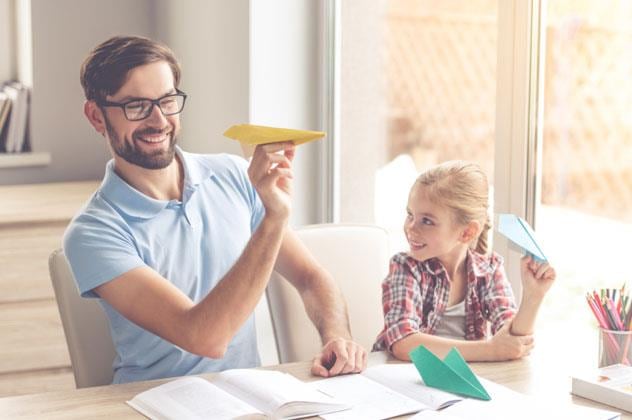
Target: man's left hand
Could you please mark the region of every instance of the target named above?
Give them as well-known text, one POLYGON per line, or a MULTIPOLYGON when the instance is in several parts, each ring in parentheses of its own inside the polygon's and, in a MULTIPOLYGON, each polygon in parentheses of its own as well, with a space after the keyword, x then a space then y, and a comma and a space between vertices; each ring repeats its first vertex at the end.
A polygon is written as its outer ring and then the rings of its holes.
POLYGON ((329 341, 324 345, 321 353, 315 356, 312 366, 311 373, 318 376, 327 377, 350 373, 358 373, 365 369, 367 364, 367 352, 363 347, 353 341, 342 338, 337 338, 329 341))

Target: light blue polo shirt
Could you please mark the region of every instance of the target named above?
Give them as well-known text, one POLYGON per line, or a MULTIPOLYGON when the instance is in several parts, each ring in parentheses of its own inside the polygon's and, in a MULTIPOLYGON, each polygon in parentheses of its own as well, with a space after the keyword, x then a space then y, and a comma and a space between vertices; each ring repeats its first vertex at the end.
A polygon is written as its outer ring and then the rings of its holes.
MULTIPOLYGON (((91 290, 139 266, 149 266, 167 279, 196 303, 205 297, 236 262, 263 217, 265 210, 246 173, 247 162, 239 157, 226 154, 202 155, 187 153, 178 148, 177 153, 184 165, 185 176, 182 202, 176 200, 164 201, 152 199, 130 186, 115 173, 113 160, 107 164, 106 173, 101 186, 69 226, 64 236, 64 248, 79 290, 84 297, 99 297, 91 290)), ((114 364, 114 383, 120 383, 225 370, 231 368, 249 368, 260 365, 255 332, 254 315, 250 316, 244 325, 232 339, 223 359, 212 359, 191 354, 130 322, 104 301, 99 299, 108 317, 117 355, 114 364)), ((207 328, 214 328, 211 321, 207 328)))

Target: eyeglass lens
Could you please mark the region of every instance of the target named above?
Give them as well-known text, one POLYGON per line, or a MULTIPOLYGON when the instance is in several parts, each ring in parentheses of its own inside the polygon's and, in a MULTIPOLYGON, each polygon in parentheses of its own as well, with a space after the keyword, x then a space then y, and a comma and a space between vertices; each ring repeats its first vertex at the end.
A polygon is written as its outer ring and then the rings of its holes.
POLYGON ((157 102, 144 99, 130 102, 125 105, 125 112, 128 119, 133 120, 138 120, 143 119, 149 116, 153 108, 154 102, 158 105, 161 111, 165 115, 171 115, 179 113, 182 109, 184 102, 184 96, 180 95, 171 95, 160 99, 157 102))

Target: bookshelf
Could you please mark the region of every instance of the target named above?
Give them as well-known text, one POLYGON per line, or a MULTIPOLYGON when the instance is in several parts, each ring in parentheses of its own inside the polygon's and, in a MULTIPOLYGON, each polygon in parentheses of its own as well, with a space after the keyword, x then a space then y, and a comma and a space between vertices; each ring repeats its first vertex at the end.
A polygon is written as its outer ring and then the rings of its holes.
POLYGON ((33 153, 29 152, 30 153, 0 153, 0 169, 5 168, 31 167, 48 166, 51 162, 51 157, 50 153, 46 152, 33 153))

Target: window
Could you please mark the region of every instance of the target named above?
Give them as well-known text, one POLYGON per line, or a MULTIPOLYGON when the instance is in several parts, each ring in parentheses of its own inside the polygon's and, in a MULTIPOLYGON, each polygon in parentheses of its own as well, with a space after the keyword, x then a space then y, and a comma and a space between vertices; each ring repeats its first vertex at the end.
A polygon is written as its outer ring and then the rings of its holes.
POLYGON ((411 0, 388 0, 380 7, 367 8, 359 1, 342 2, 341 151, 341 221, 376 223, 387 228, 391 233, 395 250, 401 250, 405 244, 402 229, 408 192, 418 172, 442 161, 454 159, 474 160, 481 165, 493 183, 496 97, 497 2, 492 0, 438 2, 411 0))
POLYGON ((632 33, 629 23, 632 19, 632 3, 609 0, 601 2, 579 2, 568 0, 550 0, 547 6, 542 150, 541 175, 541 198, 536 209, 537 229, 551 259, 555 261, 559 280, 545 303, 540 319, 566 321, 580 317, 587 323, 595 324, 584 298, 585 292, 604 287, 619 289, 627 280, 631 288, 629 269, 629 239, 632 235, 632 108, 632 33))
MULTIPOLYGON (((341 4, 340 95, 339 125, 340 211, 338 221, 378 223, 392 231, 396 250, 402 246, 401 227, 406 196, 416 174, 428 166, 447 159, 462 158, 478 161, 487 172, 494 189, 494 212, 517 213, 533 223, 547 253, 558 270, 558 281, 547 297, 538 322, 583 317, 582 327, 595 324, 583 298, 586 291, 602 287, 620 288, 627 279, 625 240, 632 235, 632 86, 631 29, 632 3, 609 0, 605 2, 578 2, 570 0, 530 1, 454 1, 444 2, 389 0, 367 9, 359 0, 346 0, 341 4)), ((520 297, 519 255, 497 237, 494 249, 504 256, 510 280, 520 297)))

